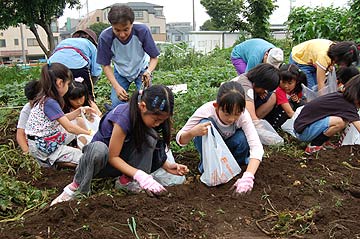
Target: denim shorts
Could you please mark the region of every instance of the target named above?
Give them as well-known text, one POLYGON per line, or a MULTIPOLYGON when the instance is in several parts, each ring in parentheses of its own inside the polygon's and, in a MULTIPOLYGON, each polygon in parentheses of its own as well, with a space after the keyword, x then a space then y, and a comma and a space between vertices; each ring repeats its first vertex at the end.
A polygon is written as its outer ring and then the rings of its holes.
POLYGON ((319 135, 324 132, 329 128, 329 126, 330 116, 326 117, 313 123, 305 128, 302 133, 295 133, 297 138, 302 141, 308 142, 313 140, 314 139, 319 135))

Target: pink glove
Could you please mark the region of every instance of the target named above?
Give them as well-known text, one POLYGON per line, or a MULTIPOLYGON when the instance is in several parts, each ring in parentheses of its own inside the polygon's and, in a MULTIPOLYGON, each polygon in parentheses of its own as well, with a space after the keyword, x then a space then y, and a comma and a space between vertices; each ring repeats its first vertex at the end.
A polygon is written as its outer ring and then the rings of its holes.
POLYGON ((152 193, 158 194, 166 190, 164 187, 155 180, 154 180, 152 176, 148 174, 141 170, 137 170, 134 176, 132 177, 139 183, 140 187, 152 193))
POLYGON ((234 193, 239 194, 244 194, 251 191, 253 187, 254 181, 255 178, 253 174, 249 172, 245 172, 241 178, 237 180, 235 184, 232 186, 235 188, 234 193))

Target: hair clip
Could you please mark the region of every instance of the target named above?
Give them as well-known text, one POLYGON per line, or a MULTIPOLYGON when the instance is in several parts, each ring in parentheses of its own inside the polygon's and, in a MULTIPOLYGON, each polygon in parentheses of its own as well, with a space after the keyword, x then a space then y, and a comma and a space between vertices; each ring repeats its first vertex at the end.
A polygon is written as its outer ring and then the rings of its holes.
POLYGON ((157 103, 159 99, 159 98, 157 95, 152 102, 152 107, 155 108, 157 103))
POLYGON ((48 67, 52 67, 50 66, 52 65, 50 60, 48 60, 47 63, 48 67))
POLYGON ((165 107, 166 100, 164 99, 163 99, 159 107, 160 110, 163 111, 165 107))
POLYGON ((75 80, 74 81, 81 83, 85 80, 84 79, 83 77, 77 77, 73 79, 75 80))

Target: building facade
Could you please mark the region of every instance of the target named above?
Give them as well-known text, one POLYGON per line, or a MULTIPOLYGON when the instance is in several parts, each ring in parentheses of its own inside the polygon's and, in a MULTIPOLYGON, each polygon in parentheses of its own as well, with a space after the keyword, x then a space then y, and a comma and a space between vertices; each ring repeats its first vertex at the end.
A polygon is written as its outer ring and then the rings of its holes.
MULTIPOLYGON (((135 22, 139 22, 144 24, 148 26, 151 31, 153 37, 155 41, 166 41, 166 21, 165 17, 163 13, 163 6, 142 2, 130 2, 125 4, 133 9, 135 16, 135 22)), ((112 5, 105 8, 96 10, 91 12, 82 19, 78 25, 76 29, 82 29, 86 28, 95 23, 101 22, 105 23, 109 23, 107 19, 108 12, 109 12, 112 5)))
MULTIPOLYGON (((45 59, 45 54, 40 47, 39 44, 34 35, 27 26, 22 24, 18 27, 10 27, 5 30, 0 30, 0 64, 7 64, 26 63, 40 59, 45 59)), ((42 27, 38 26, 37 28, 39 36, 43 43, 48 49, 49 45, 47 39, 47 35, 45 31, 42 27)), ((56 45, 59 40, 59 35, 58 28, 56 23, 52 24, 52 30, 54 35, 55 43, 56 45)))

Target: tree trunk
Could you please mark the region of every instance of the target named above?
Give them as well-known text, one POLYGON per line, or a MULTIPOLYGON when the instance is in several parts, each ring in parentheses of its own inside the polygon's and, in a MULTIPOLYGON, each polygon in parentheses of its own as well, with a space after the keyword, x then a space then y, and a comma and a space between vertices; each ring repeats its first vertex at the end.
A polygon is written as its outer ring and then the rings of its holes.
POLYGON ((55 47, 54 38, 51 29, 50 25, 43 24, 41 25, 40 25, 45 31, 47 35, 47 39, 49 44, 49 49, 47 49, 47 48, 40 38, 37 30, 35 26, 35 25, 30 26, 30 30, 32 31, 35 36, 36 40, 38 41, 39 45, 47 57, 50 57, 51 53, 55 47))

